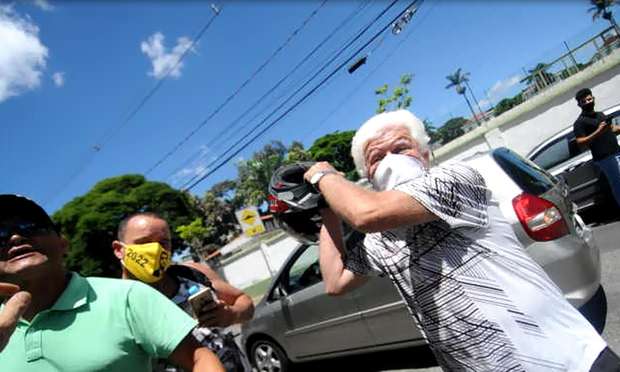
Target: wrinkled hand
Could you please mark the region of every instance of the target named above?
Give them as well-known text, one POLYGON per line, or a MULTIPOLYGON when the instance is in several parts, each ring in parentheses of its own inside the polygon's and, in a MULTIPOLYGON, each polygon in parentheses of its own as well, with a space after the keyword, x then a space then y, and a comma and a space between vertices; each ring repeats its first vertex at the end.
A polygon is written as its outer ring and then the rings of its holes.
POLYGON ((217 300, 209 303, 206 307, 202 309, 201 314, 198 320, 200 326, 204 326, 211 327, 215 326, 222 327, 226 327, 236 322, 237 315, 233 308, 221 301, 217 300))
POLYGON ((0 352, 4 349, 15 329, 18 321, 26 310, 31 300, 31 295, 27 292, 19 291, 19 287, 15 285, 6 283, 0 283, 0 296, 5 297, 11 296, 0 313, 0 352))
POLYGON ((321 161, 323 162, 318 162, 316 163, 307 170, 304 175, 304 179, 309 183, 311 179, 314 174, 321 171, 324 172, 336 172, 342 175, 344 174, 342 172, 338 172, 329 162, 321 161))

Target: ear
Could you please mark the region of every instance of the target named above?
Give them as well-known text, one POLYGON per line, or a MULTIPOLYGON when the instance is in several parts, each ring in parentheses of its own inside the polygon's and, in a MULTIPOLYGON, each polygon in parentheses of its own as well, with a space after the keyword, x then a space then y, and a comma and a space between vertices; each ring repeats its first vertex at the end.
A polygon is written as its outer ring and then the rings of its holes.
POLYGON ((124 248, 123 244, 119 241, 118 240, 114 240, 112 244, 112 248, 115 256, 120 260, 122 260, 124 256, 124 248))

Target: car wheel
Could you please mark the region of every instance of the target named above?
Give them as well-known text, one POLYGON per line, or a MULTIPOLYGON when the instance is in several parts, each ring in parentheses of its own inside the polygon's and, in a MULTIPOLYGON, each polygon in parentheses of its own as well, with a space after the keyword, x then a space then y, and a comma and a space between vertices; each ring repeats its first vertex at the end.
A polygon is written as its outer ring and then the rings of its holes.
POLYGON ((606 323, 607 307, 607 301, 605 291, 601 285, 598 290, 590 300, 579 309, 582 315, 589 321, 599 334, 602 334, 606 323))
POLYGON ((288 372, 291 364, 281 347, 274 342, 264 339, 265 340, 260 340, 254 343, 251 349, 251 362, 258 372, 288 372))

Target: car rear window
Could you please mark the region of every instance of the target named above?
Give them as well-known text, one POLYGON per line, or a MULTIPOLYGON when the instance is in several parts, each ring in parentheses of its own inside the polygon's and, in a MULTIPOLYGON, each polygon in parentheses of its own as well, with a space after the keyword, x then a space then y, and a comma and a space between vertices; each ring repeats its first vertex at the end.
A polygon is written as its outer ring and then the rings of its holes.
POLYGON ((530 161, 523 158, 509 149, 503 148, 499 148, 492 151, 492 156, 509 177, 525 192, 535 195, 540 195, 551 189, 554 185, 555 181, 554 177, 540 168, 530 161))

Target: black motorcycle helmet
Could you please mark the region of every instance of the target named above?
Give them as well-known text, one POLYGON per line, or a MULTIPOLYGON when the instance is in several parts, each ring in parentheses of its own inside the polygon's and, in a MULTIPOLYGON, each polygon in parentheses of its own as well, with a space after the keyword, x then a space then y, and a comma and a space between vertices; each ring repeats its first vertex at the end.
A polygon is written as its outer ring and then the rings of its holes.
POLYGON ((279 167, 273 174, 269 186, 269 195, 270 211, 279 222, 281 227, 291 235, 304 242, 318 242, 319 233, 322 223, 320 208, 325 207, 323 196, 315 190, 313 186, 304 180, 303 175, 315 162, 300 162, 279 167))
MULTIPOLYGON (((315 162, 300 162, 289 165, 282 166, 273 173, 269 187, 269 194, 270 211, 279 222, 281 227, 291 235, 303 242, 310 243, 318 243, 320 230, 322 223, 321 208, 328 207, 322 195, 310 184, 304 180, 303 175, 315 162)), ((348 246, 354 230, 347 224, 343 222, 343 237, 348 246)))

